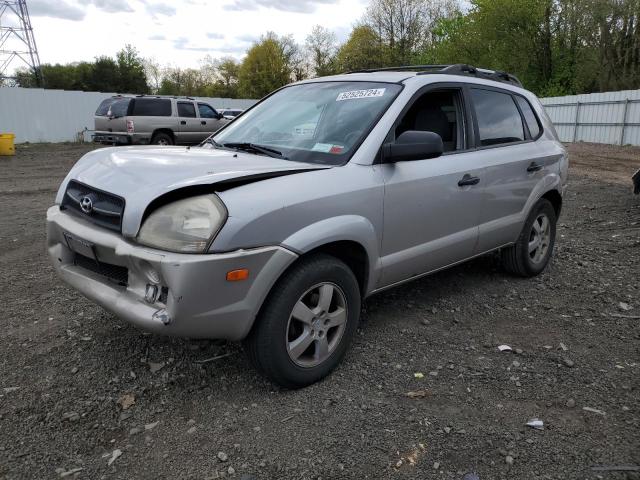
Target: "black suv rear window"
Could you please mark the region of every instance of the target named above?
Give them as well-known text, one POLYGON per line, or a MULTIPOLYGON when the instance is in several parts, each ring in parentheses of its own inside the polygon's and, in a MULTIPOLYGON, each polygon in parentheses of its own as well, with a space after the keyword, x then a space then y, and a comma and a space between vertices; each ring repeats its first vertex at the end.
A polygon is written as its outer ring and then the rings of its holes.
POLYGON ((171 99, 145 98, 136 98, 134 101, 133 110, 131 115, 136 116, 171 116, 171 99))
POLYGON ((95 113, 96 116, 122 116, 126 115, 131 98, 109 98, 102 101, 99 106, 95 113))

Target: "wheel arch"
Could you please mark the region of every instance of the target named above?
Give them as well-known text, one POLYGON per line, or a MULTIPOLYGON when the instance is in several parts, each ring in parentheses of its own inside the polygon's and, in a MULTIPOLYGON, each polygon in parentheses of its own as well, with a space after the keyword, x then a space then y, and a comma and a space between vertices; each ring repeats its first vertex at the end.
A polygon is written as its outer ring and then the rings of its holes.
POLYGON ((176 140, 174 132, 169 128, 158 128, 154 130, 153 130, 150 141, 152 143, 153 139, 157 134, 162 133, 169 135, 172 139, 175 145, 176 140))
POLYGON ((380 272, 379 247, 380 242, 375 229, 369 220, 364 217, 352 215, 345 215, 323 220, 310 225, 293 234, 282 242, 282 246, 290 249, 299 254, 301 258, 316 252, 323 252, 334 256, 349 266, 358 280, 361 292, 363 298, 375 289, 375 284, 380 272))

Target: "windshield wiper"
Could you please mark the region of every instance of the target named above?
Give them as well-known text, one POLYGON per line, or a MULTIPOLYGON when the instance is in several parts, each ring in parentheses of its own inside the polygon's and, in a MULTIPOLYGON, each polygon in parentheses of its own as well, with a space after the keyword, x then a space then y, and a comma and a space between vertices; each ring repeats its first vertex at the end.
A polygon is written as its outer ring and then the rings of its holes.
POLYGON ((229 142, 221 145, 227 148, 232 148, 238 150, 261 153, 271 157, 289 160, 282 152, 265 146, 247 142, 229 142))
POLYGON ((220 147, 224 146, 220 144, 213 139, 213 137, 210 137, 203 141, 203 145, 204 144, 208 143, 213 145, 215 147, 220 147))

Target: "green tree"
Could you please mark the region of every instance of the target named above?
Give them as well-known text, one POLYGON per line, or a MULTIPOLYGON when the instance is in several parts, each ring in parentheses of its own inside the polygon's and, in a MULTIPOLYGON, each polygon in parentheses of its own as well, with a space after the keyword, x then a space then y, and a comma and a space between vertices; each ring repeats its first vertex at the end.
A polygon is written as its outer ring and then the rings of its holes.
POLYGON ((264 36, 249 49, 239 69, 238 76, 238 88, 241 96, 247 98, 260 98, 290 82, 292 78, 292 69, 289 63, 291 59, 284 43, 274 34, 270 32, 264 36))
POLYGON ((354 27, 348 39, 340 48, 337 54, 337 62, 338 70, 344 72, 384 66, 386 64, 384 48, 378 35, 371 27, 364 25, 354 27))
POLYGON ((149 91, 143 60, 133 46, 128 44, 116 54, 117 69, 119 77, 119 86, 118 90, 122 92, 143 94, 149 91))

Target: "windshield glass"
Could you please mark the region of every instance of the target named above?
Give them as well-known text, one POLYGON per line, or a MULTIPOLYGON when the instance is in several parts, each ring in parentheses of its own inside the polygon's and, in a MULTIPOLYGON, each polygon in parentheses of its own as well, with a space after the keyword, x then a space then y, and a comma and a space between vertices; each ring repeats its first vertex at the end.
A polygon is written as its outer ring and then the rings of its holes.
POLYGON ((321 82, 291 86, 280 90, 237 119, 213 138, 218 145, 249 143, 270 148, 282 153, 283 157, 295 161, 336 165, 346 163, 354 151, 402 88, 397 84, 370 82, 321 82))

